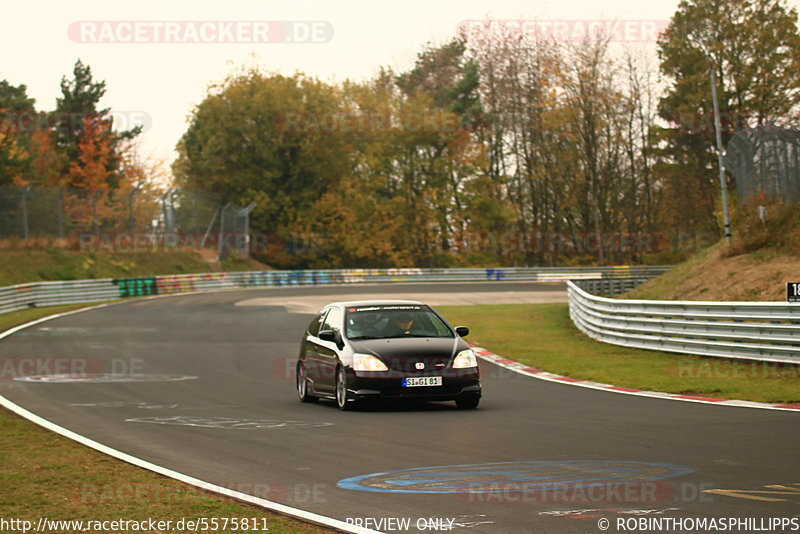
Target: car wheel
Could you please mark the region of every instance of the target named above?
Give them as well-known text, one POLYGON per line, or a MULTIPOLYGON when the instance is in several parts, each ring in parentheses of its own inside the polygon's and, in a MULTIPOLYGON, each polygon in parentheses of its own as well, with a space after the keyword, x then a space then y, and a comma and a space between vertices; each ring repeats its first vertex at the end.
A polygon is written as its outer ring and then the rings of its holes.
POLYGON ((348 410, 352 407, 347 390, 347 386, 346 375, 344 367, 340 366, 337 371, 336 380, 336 398, 337 406, 342 410, 348 410))
POLYGON ((475 409, 478 405, 480 401, 480 396, 476 395, 462 395, 455 400, 456 404, 459 409, 475 409))
POLYGON ((308 389, 308 379, 307 381, 305 366, 303 362, 298 362, 296 370, 296 381, 298 396, 301 402, 314 402, 318 400, 318 398, 309 394, 308 389))

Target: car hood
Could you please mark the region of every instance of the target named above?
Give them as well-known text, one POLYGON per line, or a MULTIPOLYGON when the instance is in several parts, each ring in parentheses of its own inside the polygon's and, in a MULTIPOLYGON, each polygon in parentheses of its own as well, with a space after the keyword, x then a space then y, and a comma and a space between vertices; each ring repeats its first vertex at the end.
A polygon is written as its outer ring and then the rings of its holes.
POLYGON ((423 364, 423 369, 427 370, 442 368, 460 351, 468 348, 465 342, 456 336, 455 338, 396 338, 350 341, 354 352, 370 354, 378 357, 386 363, 390 369, 405 372, 415 369, 420 369, 415 364, 423 364))

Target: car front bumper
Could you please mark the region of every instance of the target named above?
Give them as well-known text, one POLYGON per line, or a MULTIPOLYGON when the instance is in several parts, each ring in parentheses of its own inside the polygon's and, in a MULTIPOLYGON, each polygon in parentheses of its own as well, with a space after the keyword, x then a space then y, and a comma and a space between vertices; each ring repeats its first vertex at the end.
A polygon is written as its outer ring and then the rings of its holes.
POLYGON ((454 400, 465 395, 481 396, 481 388, 479 375, 476 369, 447 369, 440 373, 406 374, 391 371, 387 372, 353 372, 348 378, 347 388, 354 399, 378 398, 395 399, 439 400, 443 401, 454 400), (442 386, 425 386, 403 387, 403 377, 442 376, 442 386))

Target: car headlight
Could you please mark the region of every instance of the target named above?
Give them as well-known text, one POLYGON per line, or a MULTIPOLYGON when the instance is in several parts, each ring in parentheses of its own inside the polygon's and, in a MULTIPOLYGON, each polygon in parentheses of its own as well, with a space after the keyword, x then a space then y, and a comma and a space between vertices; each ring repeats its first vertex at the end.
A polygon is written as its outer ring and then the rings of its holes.
POLYGON ((374 356, 367 354, 355 353, 353 356, 353 369, 356 371, 387 371, 388 369, 386 365, 380 360, 374 356))
POLYGON ((477 359, 473 351, 469 349, 462 351, 458 353, 453 362, 453 368, 466 368, 477 367, 477 359))

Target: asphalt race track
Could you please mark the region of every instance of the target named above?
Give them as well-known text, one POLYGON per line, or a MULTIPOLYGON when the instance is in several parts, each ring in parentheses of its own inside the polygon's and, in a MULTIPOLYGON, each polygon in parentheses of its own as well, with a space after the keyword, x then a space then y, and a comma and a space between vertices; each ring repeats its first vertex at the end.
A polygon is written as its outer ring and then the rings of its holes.
POLYGON ((21 330, 0 342, 0 395, 51 421, 116 449, 190 476, 305 510, 389 532, 437 532, 447 528, 466 533, 597 533, 610 520, 609 533, 643 520, 670 518, 692 521, 702 518, 797 518, 800 511, 800 419, 796 413, 699 404, 610 393, 536 380, 482 362, 484 397, 475 411, 458 411, 453 403, 382 404, 351 412, 340 412, 333 403, 303 404, 296 399, 293 376, 300 335, 318 306, 343 295, 425 297, 433 304, 565 300, 560 286, 506 283, 468 284, 308 287, 219 292, 132 301, 62 317, 21 330))

